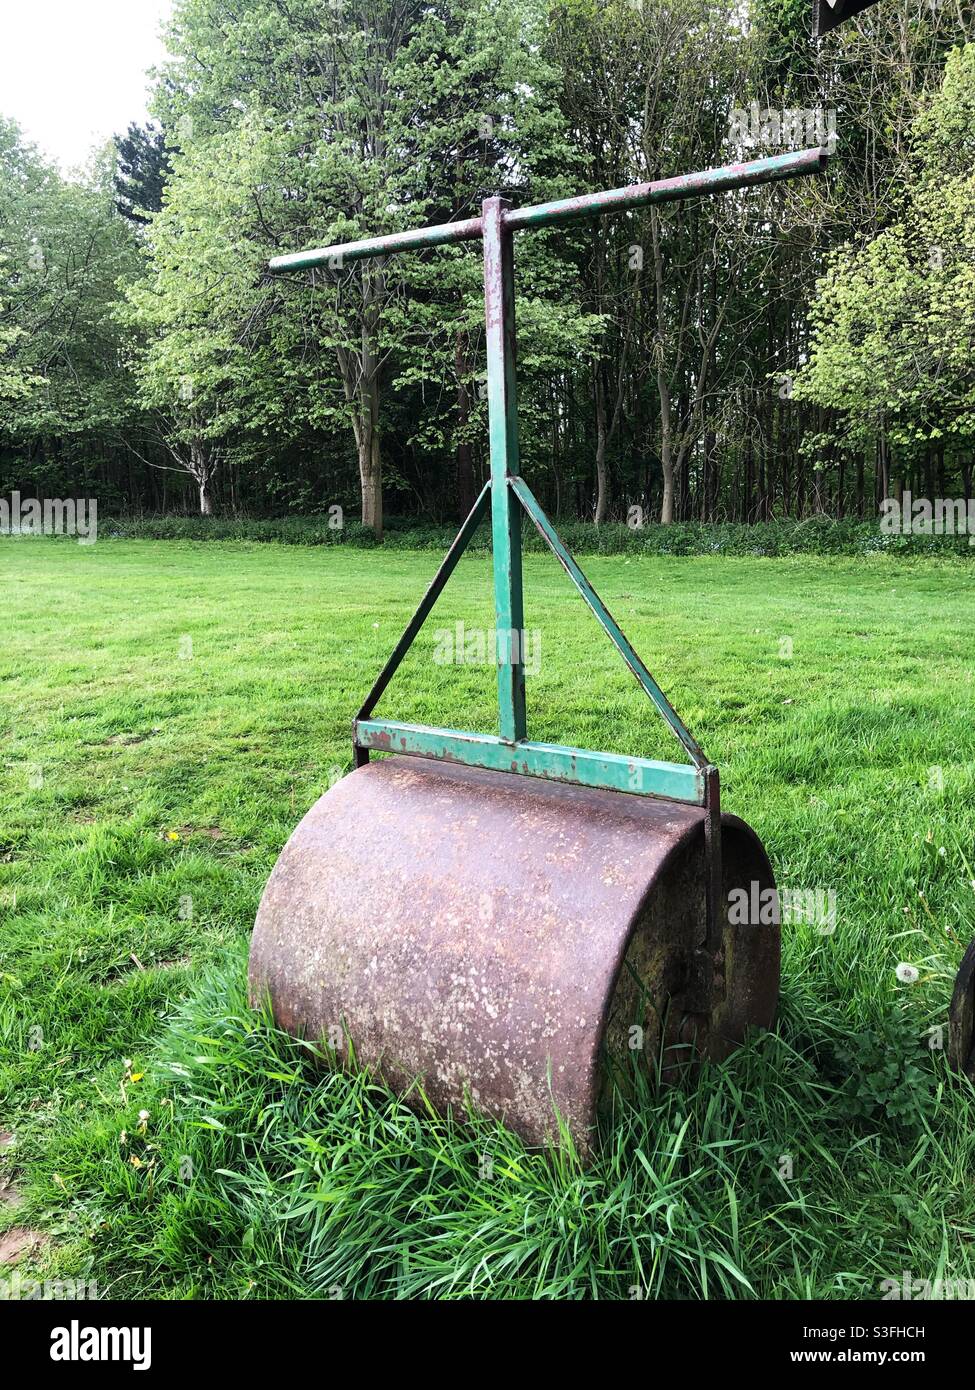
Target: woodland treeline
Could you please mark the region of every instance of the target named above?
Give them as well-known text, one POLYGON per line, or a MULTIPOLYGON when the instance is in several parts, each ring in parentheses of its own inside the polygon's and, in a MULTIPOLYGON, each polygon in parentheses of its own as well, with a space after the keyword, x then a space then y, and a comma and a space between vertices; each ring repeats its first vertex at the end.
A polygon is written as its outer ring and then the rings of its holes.
POLYGON ((268 277, 264 263, 274 254, 476 215, 483 198, 499 193, 521 204, 642 181, 828 141, 834 153, 826 176, 630 213, 517 241, 521 467, 551 514, 601 522, 641 507, 648 519, 754 521, 814 515, 875 516, 881 500, 909 486, 915 496, 971 496, 975 422, 975 41, 972 9, 946 0, 886 0, 814 45, 805 0, 361 0, 176 0, 166 66, 154 77, 154 125, 129 128, 75 177, 65 177, 0 116, 0 490, 38 496, 96 496, 104 512, 324 513, 337 504, 381 532, 385 512, 444 521, 466 512, 486 472, 482 292, 477 248, 454 246, 285 279, 268 277))

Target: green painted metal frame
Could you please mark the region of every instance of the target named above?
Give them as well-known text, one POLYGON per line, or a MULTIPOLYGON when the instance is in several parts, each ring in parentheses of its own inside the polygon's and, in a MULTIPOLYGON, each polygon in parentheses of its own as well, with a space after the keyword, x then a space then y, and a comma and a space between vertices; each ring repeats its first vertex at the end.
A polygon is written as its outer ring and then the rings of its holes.
POLYGON ((482 239, 484 265, 490 476, 412 618, 364 702, 352 726, 355 764, 367 763, 371 752, 404 753, 593 787, 670 799, 705 807, 709 865, 709 940, 717 930, 716 894, 720 885, 719 772, 708 760, 561 540, 520 474, 516 398, 513 233, 520 229, 537 229, 639 207, 698 196, 819 172, 828 158, 826 150, 810 149, 644 184, 517 209, 497 196, 483 202, 481 217, 273 258, 268 267, 275 274, 324 266, 340 271, 347 262, 433 246, 482 239), (528 740, 522 640, 524 629, 521 542, 522 511, 529 516, 637 680, 691 760, 684 764, 565 747, 528 740), (373 716, 377 704, 490 506, 496 630, 499 733, 495 736, 409 724, 373 716))
POLYGON ((602 753, 523 739, 513 742, 504 738, 392 721, 357 718, 356 725, 356 747, 379 752, 400 752, 496 770, 644 795, 651 795, 701 805, 705 803, 705 771, 690 765, 654 761, 610 753, 602 753))

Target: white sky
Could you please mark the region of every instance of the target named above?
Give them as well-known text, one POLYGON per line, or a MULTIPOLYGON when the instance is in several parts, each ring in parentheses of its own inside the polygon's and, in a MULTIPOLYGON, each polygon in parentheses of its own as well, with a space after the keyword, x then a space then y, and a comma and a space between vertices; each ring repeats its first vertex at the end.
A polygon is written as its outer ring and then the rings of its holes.
POLYGON ((0 113, 15 120, 44 153, 57 159, 65 171, 86 161, 92 147, 125 130, 129 122, 146 119, 147 69, 161 60, 164 51, 157 34, 172 10, 172 0, 0 0, 0 113))

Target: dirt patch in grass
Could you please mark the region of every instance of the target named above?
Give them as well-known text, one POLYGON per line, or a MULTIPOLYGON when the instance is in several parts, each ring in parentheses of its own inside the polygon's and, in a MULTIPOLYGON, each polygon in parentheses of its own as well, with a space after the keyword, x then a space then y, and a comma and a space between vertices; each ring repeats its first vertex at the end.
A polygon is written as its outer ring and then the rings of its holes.
POLYGON ((143 743, 161 731, 155 728, 147 732, 142 733, 128 732, 122 732, 108 737, 102 741, 102 746, 130 746, 143 743))
POLYGON ((26 1255, 33 1253, 46 1243, 49 1238, 41 1232, 29 1228, 15 1227, 0 1236, 0 1265, 16 1263, 26 1255))
POLYGON ((177 827, 163 830, 160 834, 160 838, 173 842, 194 837, 202 837, 217 840, 223 839, 225 832, 218 826, 205 827, 188 825, 183 825, 177 827))
POLYGON ((0 1179, 0 1207, 6 1207, 11 1208, 19 1205, 22 1200, 22 1194, 19 1188, 15 1185, 13 1181, 8 1179, 4 1181, 0 1179))

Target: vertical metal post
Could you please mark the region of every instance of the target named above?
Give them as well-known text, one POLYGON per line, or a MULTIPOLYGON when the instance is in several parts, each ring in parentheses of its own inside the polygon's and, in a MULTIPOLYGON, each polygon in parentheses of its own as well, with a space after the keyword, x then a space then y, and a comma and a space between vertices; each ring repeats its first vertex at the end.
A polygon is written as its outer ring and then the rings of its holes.
POLYGON ((706 948, 713 960, 722 948, 724 931, 722 843, 719 770, 709 765, 705 771, 705 838, 707 927, 706 948))
POLYGON ((523 656, 524 622, 521 547, 521 509, 509 485, 509 477, 519 475, 519 458, 515 366, 513 234, 505 225, 504 214, 510 204, 505 199, 491 198, 482 204, 487 361, 487 380, 491 479, 492 531, 500 738, 513 743, 527 737, 523 656))

